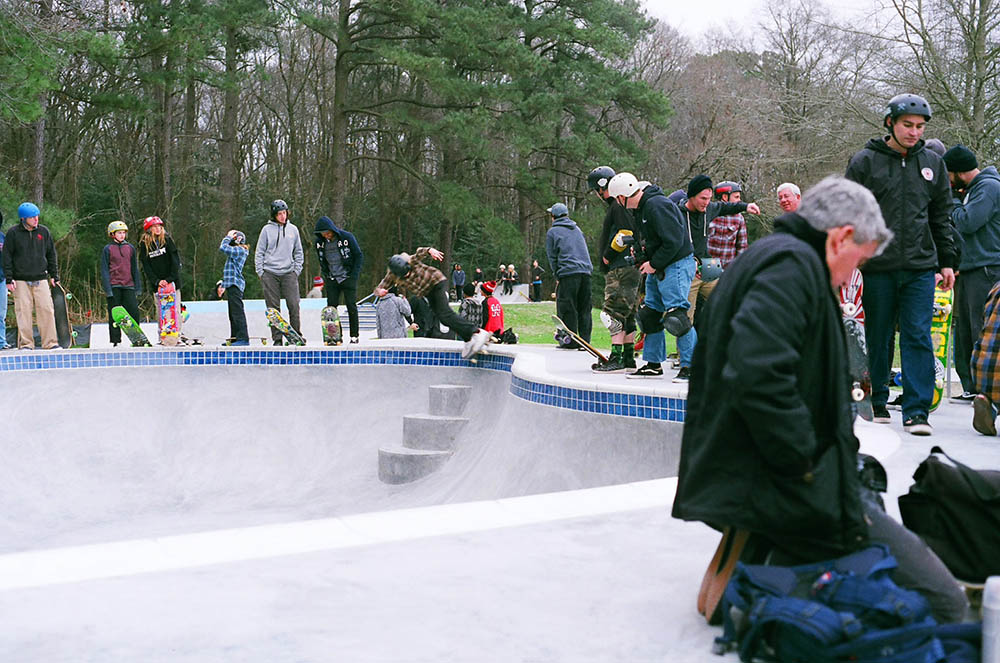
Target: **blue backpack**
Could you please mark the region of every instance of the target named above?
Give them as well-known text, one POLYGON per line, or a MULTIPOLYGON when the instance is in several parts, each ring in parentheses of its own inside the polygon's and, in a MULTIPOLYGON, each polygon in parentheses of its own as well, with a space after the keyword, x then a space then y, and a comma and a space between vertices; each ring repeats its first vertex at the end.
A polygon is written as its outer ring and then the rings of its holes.
POLYGON ((870 663, 936 663, 947 660, 928 602, 918 593, 900 588, 890 579, 890 573, 898 565, 885 546, 877 545, 839 559, 795 567, 763 566, 738 564, 724 594, 722 602, 724 633, 716 641, 716 654, 737 648, 740 660, 747 663, 753 660, 812 663, 839 662, 870 663))

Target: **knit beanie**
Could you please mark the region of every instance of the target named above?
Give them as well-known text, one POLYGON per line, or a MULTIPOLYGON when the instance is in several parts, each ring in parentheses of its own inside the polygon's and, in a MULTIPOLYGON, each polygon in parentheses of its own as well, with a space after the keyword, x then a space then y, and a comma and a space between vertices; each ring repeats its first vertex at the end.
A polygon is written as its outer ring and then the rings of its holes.
POLYGON ((949 149, 944 155, 944 161, 949 171, 958 173, 971 171, 978 168, 978 162, 974 153, 968 148, 963 145, 959 144, 949 149))
POLYGON ((699 174, 690 181, 687 188, 687 196, 689 199, 695 196, 705 189, 712 189, 713 185, 711 178, 703 174, 699 174))

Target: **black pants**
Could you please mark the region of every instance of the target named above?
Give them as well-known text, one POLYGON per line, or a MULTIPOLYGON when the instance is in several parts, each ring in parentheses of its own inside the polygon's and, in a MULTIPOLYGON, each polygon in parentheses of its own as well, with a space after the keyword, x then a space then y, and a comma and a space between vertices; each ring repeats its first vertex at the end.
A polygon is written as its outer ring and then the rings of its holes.
POLYGON ((532 301, 537 302, 541 302, 541 282, 534 283, 534 281, 531 285, 532 297, 532 301))
POLYGON ((140 319, 136 295, 136 291, 131 287, 122 287, 114 286, 112 289, 112 296, 107 298, 108 304, 109 338, 111 343, 116 345, 120 343, 122 334, 121 329, 113 324, 113 318, 111 312, 114 307, 119 306, 124 307, 129 314, 138 324, 140 319))
POLYGON ((955 369, 960 378, 964 392, 977 392, 971 374, 971 355, 975 344, 981 335, 984 319, 984 309, 987 297, 994 284, 1000 279, 1000 265, 961 271, 956 280, 954 308, 955 327, 954 352, 955 369))
POLYGON ((339 305, 339 301, 342 295, 348 313, 350 338, 355 338, 359 336, 359 327, 357 303, 357 280, 348 278, 339 283, 333 278, 326 280, 325 286, 327 305, 335 307, 339 305))
POLYGON ((587 274, 574 274, 559 278, 557 289, 556 307, 558 317, 562 319, 568 328, 576 333, 587 342, 591 341, 592 323, 592 313, 591 276, 587 274))
POLYGON ((448 327, 466 342, 479 330, 478 326, 459 316, 450 306, 448 300, 448 286, 447 281, 441 281, 427 292, 426 297, 438 321, 448 327))
POLYGON ((230 323, 231 337, 234 341, 249 341, 248 331, 243 300, 243 293, 237 285, 232 285, 226 288, 226 296, 228 304, 228 314, 230 323))

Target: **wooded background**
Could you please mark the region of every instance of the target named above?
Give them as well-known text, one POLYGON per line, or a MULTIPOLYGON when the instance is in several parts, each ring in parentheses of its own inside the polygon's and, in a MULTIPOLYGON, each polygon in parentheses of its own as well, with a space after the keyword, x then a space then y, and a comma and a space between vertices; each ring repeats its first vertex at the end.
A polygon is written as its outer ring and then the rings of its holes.
MULTIPOLYGON (((982 163, 992 163, 1000 146, 1000 101, 997 90, 1000 8, 995 0, 893 0, 864 21, 844 22, 817 2, 774 0, 763 6, 756 24, 692 37, 648 18, 633 0, 0 0, 0 203, 9 225, 21 200, 35 201, 56 237, 64 279, 84 305, 104 317, 97 265, 108 222, 122 218, 136 244, 143 216, 160 215, 182 252, 186 298, 205 298, 221 274, 220 240, 230 228, 244 229, 253 244, 275 198, 287 200, 306 249, 303 293, 319 270, 311 243, 315 221, 323 213, 356 234, 367 257, 358 293, 365 293, 383 276, 388 255, 432 244, 445 252, 444 273, 454 261, 492 274, 499 263, 515 263, 523 275, 534 258, 547 268, 543 245, 551 203, 565 201, 594 249, 605 207, 585 190, 588 170, 603 163, 660 184, 668 193, 699 173, 743 183, 745 200, 760 202, 765 214, 748 218, 752 239, 766 233, 777 210, 774 188, 790 180, 805 188, 827 174, 843 172, 850 155, 880 131, 885 101, 902 90, 926 95, 935 113, 926 135, 971 146, 982 163)), ((248 297, 260 297, 260 287, 248 263, 248 297)))

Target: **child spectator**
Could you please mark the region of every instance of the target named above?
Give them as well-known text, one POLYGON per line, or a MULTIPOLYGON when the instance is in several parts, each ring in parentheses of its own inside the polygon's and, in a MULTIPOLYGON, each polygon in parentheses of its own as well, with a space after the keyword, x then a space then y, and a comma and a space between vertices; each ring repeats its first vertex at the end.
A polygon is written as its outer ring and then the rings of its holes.
POLYGON ((416 329, 417 325, 413 324, 411 317, 411 308, 409 302, 404 298, 399 296, 396 287, 388 288, 385 295, 378 298, 376 302, 376 321, 377 335, 378 339, 399 338, 406 338, 407 329, 416 329))
POLYGON ((102 283, 108 304, 109 339, 113 346, 118 346, 121 341, 121 329, 114 323, 111 312, 114 307, 122 306, 137 323, 140 319, 136 294, 141 291, 141 285, 136 248, 127 241, 127 225, 120 220, 111 222, 107 228, 107 233, 112 241, 103 248, 100 264, 102 283))
POLYGON ((504 330, 503 309, 500 303, 493 295, 496 286, 496 282, 487 282, 480 285, 485 297, 482 303, 482 319, 484 322, 483 328, 492 334, 494 338, 499 339, 504 330))
MULTIPOLYGON (((176 319, 181 320, 181 301, 180 259, 178 250, 172 239, 166 232, 163 220, 156 216, 150 216, 143 220, 143 233, 139 243, 139 257, 154 298, 159 288, 173 283, 175 290, 176 319)), ((156 308, 159 323, 160 308, 157 304, 156 308)))
POLYGON ((476 298, 476 286, 471 283, 467 283, 463 286, 462 291, 464 296, 459 307, 458 315, 479 327, 483 325, 482 310, 480 303, 476 298))
POLYGON ((249 339, 243 299, 246 283, 242 273, 246 261, 249 254, 249 247, 244 233, 236 230, 231 230, 222 241, 219 250, 226 255, 226 260, 223 270, 223 278, 220 282, 219 287, 224 289, 227 298, 231 340, 230 345, 235 346, 249 346, 249 339))
POLYGON ((324 280, 320 275, 313 278, 313 288, 307 293, 306 298, 312 299, 315 298, 324 298, 323 292, 324 280))

